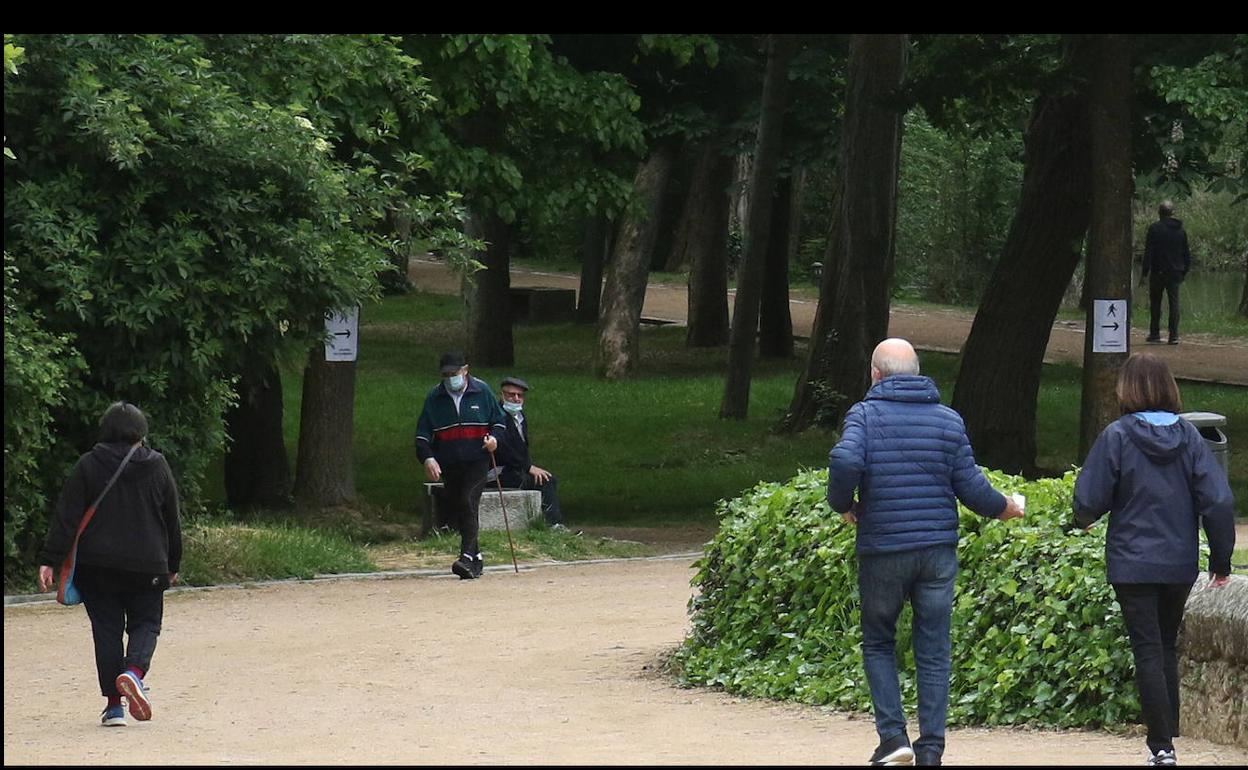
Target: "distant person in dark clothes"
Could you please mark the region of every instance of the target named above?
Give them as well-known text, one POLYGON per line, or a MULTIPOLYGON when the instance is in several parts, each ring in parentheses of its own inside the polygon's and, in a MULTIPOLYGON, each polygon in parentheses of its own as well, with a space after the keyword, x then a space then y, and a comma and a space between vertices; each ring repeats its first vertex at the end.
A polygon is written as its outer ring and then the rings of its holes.
POLYGON ((498 450, 496 457, 503 486, 528 490, 540 490, 542 497, 542 509, 547 523, 558 530, 564 528, 557 490, 558 479, 550 472, 533 464, 530 457, 531 436, 529 420, 524 413, 524 405, 529 385, 519 378, 509 377, 502 380, 500 391, 502 398, 500 405, 506 413, 507 428, 498 450))
POLYGON ((1180 311, 1179 288, 1190 269, 1191 259, 1187 236, 1180 220, 1174 217, 1174 204, 1167 199, 1159 205, 1159 220, 1150 226, 1146 236, 1142 270, 1142 275, 1149 278, 1150 324, 1147 342, 1160 343, 1161 298, 1164 291, 1168 299, 1168 316, 1169 344, 1178 344, 1180 311))
POLYGON ((427 394, 418 422, 416 434, 416 451, 430 481, 443 483, 445 500, 460 523, 461 542, 460 555, 452 565, 452 573, 463 579, 474 579, 483 575, 483 555, 479 552, 478 537, 479 527, 478 508, 490 463, 488 452, 494 452, 505 430, 504 414, 486 383, 471 376, 464 355, 456 350, 442 355, 439 363, 442 381, 427 394))
POLYGON ((1150 765, 1175 765, 1173 738, 1179 734, 1179 689, 1176 643, 1187 599, 1199 570, 1199 529, 1202 521, 1210 547, 1209 568, 1212 587, 1221 587, 1228 582, 1235 539, 1233 498, 1226 475, 1195 427, 1177 416, 1181 408, 1179 389, 1164 360, 1149 354, 1134 354, 1120 370, 1116 392, 1123 416, 1108 426, 1094 443, 1076 483, 1073 504, 1076 525, 1088 528, 1107 511, 1110 515, 1106 541, 1107 574, 1121 607, 1133 651, 1140 701, 1147 732, 1150 765))
MULTIPOLYGON (((178 493, 171 470, 162 454, 140 445, 101 502, 79 539, 74 578, 91 624, 99 686, 107 703, 100 720, 104 726, 125 726, 124 694, 131 717, 142 722, 151 718, 152 709, 143 680, 147 674, 163 623, 163 591, 176 582, 182 554, 178 493), (129 638, 123 650, 123 635, 129 638)), ((39 586, 44 592, 52 588, 54 565, 60 565, 69 552, 84 513, 103 490, 133 446, 141 444, 148 431, 147 419, 136 406, 120 401, 109 406, 101 420, 100 442, 78 460, 63 488, 40 557, 39 586)))

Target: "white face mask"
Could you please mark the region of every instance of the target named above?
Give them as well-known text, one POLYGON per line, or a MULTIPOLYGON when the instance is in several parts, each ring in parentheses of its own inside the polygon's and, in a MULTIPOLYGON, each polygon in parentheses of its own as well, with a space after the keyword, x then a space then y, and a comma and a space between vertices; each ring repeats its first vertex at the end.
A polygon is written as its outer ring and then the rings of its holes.
POLYGON ((523 410, 523 403, 507 402, 503 402, 503 406, 504 410, 513 415, 518 414, 523 410))
POLYGON ((461 391, 465 388, 466 382, 464 375, 460 374, 457 374, 447 378, 444 378, 444 382, 448 390, 452 392, 457 392, 461 391))

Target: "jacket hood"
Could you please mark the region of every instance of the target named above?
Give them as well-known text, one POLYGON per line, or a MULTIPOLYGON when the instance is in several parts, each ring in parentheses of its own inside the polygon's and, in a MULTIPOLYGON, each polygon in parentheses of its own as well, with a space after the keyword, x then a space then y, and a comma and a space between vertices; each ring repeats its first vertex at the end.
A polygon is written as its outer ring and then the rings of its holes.
POLYGON ((1160 220, 1164 225, 1172 229, 1182 229, 1182 220, 1174 217, 1167 217, 1160 220))
POLYGON ((1164 464, 1171 462, 1180 456, 1185 445, 1189 426, 1182 418, 1171 425, 1154 425, 1134 415, 1124 415, 1118 422, 1132 442, 1148 457, 1154 462, 1164 464))
POLYGON ((920 375, 892 375, 874 384, 867 393, 866 398, 919 403, 938 403, 940 399, 939 391, 933 380, 928 377, 920 375))
MULTIPOLYGON (((116 471, 132 445, 124 443, 96 443, 89 454, 109 475, 116 471)), ((162 455, 144 445, 140 445, 135 451, 123 473, 128 476, 133 473, 147 473, 159 466, 162 455)))

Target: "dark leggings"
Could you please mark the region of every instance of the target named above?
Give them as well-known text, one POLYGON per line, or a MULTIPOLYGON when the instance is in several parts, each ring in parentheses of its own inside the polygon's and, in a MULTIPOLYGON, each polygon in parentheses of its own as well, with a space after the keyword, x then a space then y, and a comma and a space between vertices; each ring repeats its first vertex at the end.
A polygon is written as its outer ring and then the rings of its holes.
POLYGON ((154 576, 90 567, 79 564, 75 574, 75 582, 79 587, 92 628, 97 672, 101 692, 106 698, 119 695, 115 686, 115 679, 131 665, 146 673, 150 667, 163 619, 163 590, 168 581, 154 576), (123 648, 123 634, 128 636, 123 648))
POLYGON ((1150 751, 1173 750, 1172 738, 1179 735, 1180 704, 1176 644, 1187 598, 1192 588, 1190 584, 1141 584, 1118 583, 1113 585, 1126 623, 1135 662, 1135 675, 1144 721, 1147 728, 1147 743, 1150 751))

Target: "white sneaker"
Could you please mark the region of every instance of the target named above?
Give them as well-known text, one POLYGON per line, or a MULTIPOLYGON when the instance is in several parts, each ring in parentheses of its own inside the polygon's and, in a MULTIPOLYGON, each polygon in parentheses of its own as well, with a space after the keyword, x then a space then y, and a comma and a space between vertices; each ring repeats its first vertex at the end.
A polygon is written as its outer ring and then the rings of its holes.
POLYGON ((1150 766, 1177 766, 1177 760, 1175 751, 1171 750, 1161 750, 1155 753, 1150 753, 1147 763, 1150 766))

